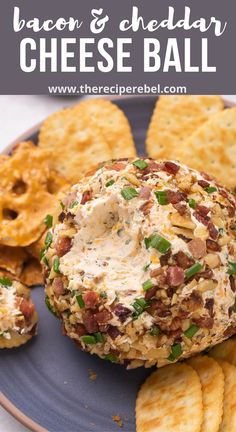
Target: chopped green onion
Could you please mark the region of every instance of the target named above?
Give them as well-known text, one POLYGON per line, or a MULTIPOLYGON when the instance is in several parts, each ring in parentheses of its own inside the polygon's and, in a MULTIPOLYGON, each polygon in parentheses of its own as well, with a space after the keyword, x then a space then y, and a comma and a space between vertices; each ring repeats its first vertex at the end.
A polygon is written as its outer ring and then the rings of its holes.
POLYGON ((53 262, 53 269, 55 273, 60 273, 59 267, 60 265, 60 261, 58 257, 56 257, 53 262))
POLYGON ((172 362, 178 358, 182 353, 182 348, 180 343, 175 343, 177 344, 172 345, 171 349, 171 353, 168 358, 168 360, 172 362))
POLYGON ((143 268, 143 271, 146 272, 149 268, 151 264, 152 263, 150 263, 146 264, 143 268))
POLYGON ((44 249, 41 249, 39 254, 40 262, 42 260, 46 251, 46 248, 42 248, 44 249))
POLYGON ((51 228, 53 224, 53 216, 49 214, 44 218, 44 224, 49 228, 51 228))
POLYGON ((196 263, 185 271, 185 278, 188 279, 195 275, 196 274, 201 270, 202 270, 203 266, 201 263, 197 262, 196 263))
POLYGON ((76 295, 76 300, 81 309, 85 307, 85 305, 84 301, 82 297, 82 294, 78 294, 80 295, 76 295))
POLYGON ((233 312, 236 312, 236 297, 235 300, 233 307, 233 312))
POLYGON ((60 200, 60 205, 63 211, 65 208, 65 206, 63 202, 61 201, 60 200))
POLYGON ((195 209, 197 205, 196 201, 193 199, 189 199, 188 202, 190 208, 195 209))
MULTIPOLYGON (((223 235, 224 231, 224 228, 219 228, 218 230, 220 235, 223 235)), ((235 229, 236 228, 233 229, 234 231, 235 229)), ((236 232, 236 231, 235 231, 235 232, 236 232)))
POLYGON ((228 267, 227 274, 232 275, 236 275, 236 262, 228 262, 228 267))
POLYGON ((136 160, 134 163, 133 161, 133 165, 134 165, 140 169, 142 170, 148 167, 148 163, 145 161, 141 159, 136 160))
POLYGON ((199 328, 194 324, 192 324, 184 333, 184 334, 188 339, 192 339, 193 336, 198 332, 199 328))
POLYGON ((75 201, 71 203, 70 208, 72 209, 78 205, 80 203, 77 201, 75 201))
POLYGON ((96 344, 96 338, 94 336, 90 335, 85 335, 81 337, 81 340, 86 344, 96 344))
POLYGON ((50 232, 48 232, 45 239, 45 245, 47 249, 49 248, 52 242, 53 236, 52 238, 52 233, 50 232))
POLYGON ((126 187, 122 189, 121 192, 122 197, 126 200, 130 200, 138 196, 138 194, 137 190, 131 187, 126 187))
POLYGON ((42 261, 48 268, 49 264, 47 257, 45 255, 42 257, 42 261))
POLYGON ((96 332, 95 334, 94 332, 94 336, 95 338, 97 343, 102 343, 104 340, 104 338, 101 332, 96 332))
POLYGON ((12 286, 12 281, 10 279, 6 277, 2 277, 1 279, 0 277, 0 284, 6 287, 8 287, 12 286))
POLYGON ((135 300, 135 301, 132 305, 135 310, 134 314, 133 312, 133 317, 136 318, 145 311, 145 310, 148 306, 148 302, 143 298, 139 298, 135 300))
POLYGON ((168 203, 167 195, 165 191, 156 191, 158 192, 154 192, 159 204, 162 205, 167 205, 168 203))
POLYGON ((110 180, 104 185, 107 187, 112 186, 115 182, 115 181, 111 179, 112 180, 110 180))
POLYGON ((151 247, 157 250, 161 253, 164 254, 170 249, 171 245, 171 244, 169 241, 157 234, 154 234, 149 237, 144 239, 145 245, 147 249, 150 247, 151 247))
POLYGON ((146 291, 152 288, 153 286, 153 282, 150 278, 149 280, 145 281, 142 285, 144 291, 146 291))
POLYGON ((50 303, 49 298, 47 295, 45 298, 45 303, 49 311, 55 316, 57 316, 57 315, 52 306, 50 303))
POLYGON ((217 191, 217 188, 212 186, 209 186, 203 189, 208 193, 211 194, 217 191))
POLYGON ((118 361, 117 357, 111 353, 108 354, 103 357, 105 358, 103 359, 108 360, 112 362, 113 363, 117 363, 118 361))
POLYGON ((152 336, 158 336, 160 332, 160 330, 158 326, 155 325, 154 324, 150 330, 149 334, 152 336))
POLYGON ((107 297, 107 296, 106 292, 100 292, 100 297, 104 299, 108 298, 107 297))

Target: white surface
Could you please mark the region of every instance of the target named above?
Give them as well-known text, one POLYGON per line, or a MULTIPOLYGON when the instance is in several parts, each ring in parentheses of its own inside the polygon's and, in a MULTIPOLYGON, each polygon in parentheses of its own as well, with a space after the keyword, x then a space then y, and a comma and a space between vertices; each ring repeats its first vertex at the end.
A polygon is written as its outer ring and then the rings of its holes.
MULTIPOLYGON (((20 135, 42 120, 48 115, 56 110, 69 105, 74 104, 78 101, 78 98, 70 97, 35 96, 13 96, 6 96, 0 95, 0 151, 2 150, 20 135)), ((26 428, 21 425, 4 410, 0 406, 0 432, 29 432, 26 428)), ((224 97, 231 102, 236 101, 236 95, 224 97)))

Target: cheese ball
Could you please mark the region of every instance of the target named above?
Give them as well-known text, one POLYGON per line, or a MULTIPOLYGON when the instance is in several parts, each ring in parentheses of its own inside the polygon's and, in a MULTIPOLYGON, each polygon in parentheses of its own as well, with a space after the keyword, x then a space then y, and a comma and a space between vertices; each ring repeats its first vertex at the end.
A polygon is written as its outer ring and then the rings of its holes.
POLYGON ((72 188, 62 203, 62 210, 57 224, 48 232, 42 256, 46 285, 46 304, 62 321, 64 333, 74 340, 81 349, 113 362, 125 364, 128 368, 162 366, 190 356, 222 341, 236 332, 236 240, 235 196, 206 174, 195 171, 182 164, 172 161, 158 162, 148 158, 130 160, 122 159, 105 163, 72 188))

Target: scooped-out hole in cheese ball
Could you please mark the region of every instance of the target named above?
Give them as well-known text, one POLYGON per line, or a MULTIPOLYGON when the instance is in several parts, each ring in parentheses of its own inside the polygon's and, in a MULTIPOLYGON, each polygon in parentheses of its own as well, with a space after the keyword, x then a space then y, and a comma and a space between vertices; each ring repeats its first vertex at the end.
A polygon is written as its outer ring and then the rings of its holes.
POLYGON ((74 340, 81 349, 113 362, 125 364, 128 368, 162 366, 190 356, 220 342, 236 332, 236 242, 235 197, 205 173, 200 173, 174 161, 158 162, 148 158, 131 160, 123 159, 105 163, 74 186, 64 199, 58 223, 48 232, 42 257, 46 283, 46 304, 62 321, 64 333, 74 340))

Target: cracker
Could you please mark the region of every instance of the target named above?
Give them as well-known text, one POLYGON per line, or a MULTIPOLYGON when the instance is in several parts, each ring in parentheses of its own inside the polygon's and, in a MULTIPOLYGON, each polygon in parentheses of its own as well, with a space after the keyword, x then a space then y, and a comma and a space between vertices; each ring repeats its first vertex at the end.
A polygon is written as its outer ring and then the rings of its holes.
POLYGON ((112 157, 110 149, 102 133, 98 127, 91 127, 91 120, 85 115, 81 111, 78 106, 59 111, 53 114, 46 119, 41 128, 39 136, 39 148, 50 151, 54 154, 51 162, 53 167, 64 175, 72 183, 78 182, 83 175, 89 170, 91 165, 110 159, 112 157))
POLYGON ((149 376, 139 391, 136 403, 136 418, 137 432, 200 432, 203 417, 202 404, 202 394, 200 381, 198 376, 192 367, 183 363, 167 366, 160 369, 149 376))
POLYGON ((0 165, 0 244, 8 246, 26 246, 37 240, 45 230, 44 218, 47 214, 52 212, 58 201, 58 196, 61 190, 68 187, 66 180, 60 175, 50 171, 49 162, 52 157, 50 153, 37 147, 32 142, 24 142, 15 147, 12 155, 7 157, 0 165), (52 190, 52 174, 54 183, 57 176, 57 190, 52 190))
POLYGON ((222 420, 223 408, 224 382, 224 375, 222 369, 217 362, 213 359, 206 356, 198 356, 192 358, 188 360, 188 364, 196 371, 200 379, 201 384, 202 388, 203 406, 203 422, 201 428, 201 432, 218 432, 220 424, 222 420))
POLYGON ((22 248, 20 247, 16 247, 16 248, 0 245, 0 269, 8 272, 17 277, 19 277, 22 271, 24 263, 27 260, 28 256, 27 252, 22 248))
POLYGON ((215 346, 210 350, 208 354, 212 357, 216 359, 221 359, 228 362, 233 365, 236 366, 236 337, 229 339, 215 346))
POLYGON ((236 431, 236 367, 222 360, 219 359, 217 360, 223 371, 225 380, 224 389, 223 413, 222 422, 219 429, 219 432, 232 432, 236 431))
POLYGON ((177 156, 179 160, 198 170, 207 172, 218 179, 221 183, 230 189, 234 189, 236 186, 236 108, 229 108, 215 115, 191 135, 180 148, 177 156))
POLYGON ((92 127, 99 128, 109 146, 113 158, 134 157, 136 156, 136 150, 130 127, 128 120, 122 110, 115 104, 107 100, 101 99, 89 99, 79 103, 78 109, 87 116, 92 127))
POLYGON ((44 281, 43 278, 41 265, 39 261, 35 258, 31 257, 25 264, 22 272, 20 276, 20 279, 22 283, 29 287, 39 285, 43 285, 44 281))
POLYGON ((177 159, 178 155, 177 149, 182 146, 183 142, 198 128, 208 120, 213 114, 223 110, 223 101, 219 96, 186 95, 181 96, 161 96, 158 100, 155 107, 148 130, 146 143, 148 155, 154 158, 177 159))

